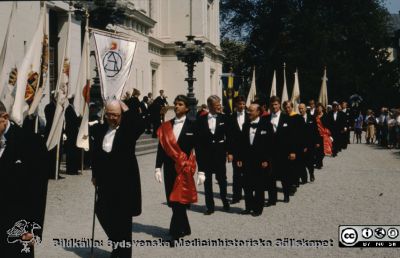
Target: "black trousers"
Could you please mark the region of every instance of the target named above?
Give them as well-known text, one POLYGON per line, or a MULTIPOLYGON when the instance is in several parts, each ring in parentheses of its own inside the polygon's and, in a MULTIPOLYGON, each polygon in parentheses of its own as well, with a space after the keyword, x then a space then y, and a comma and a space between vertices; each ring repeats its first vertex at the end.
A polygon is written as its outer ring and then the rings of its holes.
MULTIPOLYGON (((226 169, 225 162, 224 164, 216 165, 215 176, 216 174, 216 179, 219 185, 220 191, 220 196, 223 203, 223 204, 228 203, 227 198, 227 184, 226 169)), ((213 190, 212 183, 212 175, 213 175, 212 171, 206 171, 205 174, 205 180, 204 184, 205 192, 205 196, 206 206, 208 210, 213 211, 214 211, 215 207, 213 190)))
POLYGON ((304 178, 304 173, 306 172, 304 166, 304 158, 302 154, 297 153, 296 156, 296 160, 292 161, 287 160, 287 167, 288 167, 287 171, 290 172, 289 175, 290 185, 294 186, 298 186, 300 181, 300 178, 304 178))
POLYGON ((257 212, 258 213, 262 213, 264 207, 265 197, 265 192, 264 188, 266 181, 265 173, 266 175, 266 170, 260 168, 256 169, 249 169, 251 168, 245 170, 249 173, 245 173, 243 180, 244 184, 245 200, 245 209, 251 211, 257 212))
POLYGON ((132 258, 132 248, 131 244, 132 238, 132 217, 130 213, 126 208, 127 204, 123 202, 124 198, 111 198, 110 193, 105 193, 100 190, 98 192, 98 197, 96 205, 96 214, 100 223, 103 228, 109 239, 113 244, 113 253, 119 257, 124 258, 132 258), (118 247, 114 246, 118 243, 118 247), (131 245, 126 245, 127 242, 131 245))
POLYGON ((76 146, 76 137, 75 140, 70 141, 68 140, 65 145, 66 157, 66 173, 69 174, 78 174, 78 170, 80 169, 81 163, 80 165, 81 159, 81 150, 77 147, 76 146))
POLYGON ((308 148, 306 152, 303 155, 303 172, 301 177, 301 181, 303 182, 307 182, 308 178, 307 171, 310 176, 314 175, 314 166, 316 154, 316 150, 313 148, 308 148))
POLYGON ((233 181, 232 190, 233 194, 232 199, 235 200, 241 200, 242 198, 243 180, 243 169, 242 167, 238 167, 235 160, 232 162, 233 172, 233 181))
POLYGON ((292 181, 290 176, 291 170, 290 172, 289 160, 284 161, 280 160, 278 161, 272 161, 271 164, 272 164, 271 173, 268 173, 267 178, 267 185, 269 202, 275 203, 277 200, 277 193, 276 180, 280 180, 282 184, 282 189, 285 196, 289 196, 290 188, 292 184, 292 181))
POLYGON ((150 115, 152 116, 151 121, 152 119, 153 131, 152 136, 155 137, 157 137, 157 131, 161 124, 161 119, 160 115, 156 116, 154 114, 150 115))
POLYGON ((172 209, 172 215, 169 232, 172 237, 177 238, 187 235, 191 234, 191 230, 189 222, 187 215, 187 205, 175 202, 171 202, 170 204, 172 209))
POLYGON ((316 167, 322 167, 323 165, 323 160, 325 155, 324 151, 324 147, 323 143, 320 143, 320 146, 317 148, 315 148, 315 163, 316 167))
POLYGON ((333 155, 337 155, 338 152, 341 151, 342 143, 342 138, 340 134, 336 134, 338 135, 332 135, 333 140, 332 147, 332 153, 333 155))

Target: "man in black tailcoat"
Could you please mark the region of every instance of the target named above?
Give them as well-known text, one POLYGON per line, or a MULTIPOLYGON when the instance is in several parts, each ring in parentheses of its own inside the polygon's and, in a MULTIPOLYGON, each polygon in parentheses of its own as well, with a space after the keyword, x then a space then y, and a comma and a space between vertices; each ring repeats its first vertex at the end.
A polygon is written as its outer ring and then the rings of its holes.
POLYGON ((350 142, 350 132, 352 125, 353 121, 354 121, 351 114, 351 110, 348 107, 348 103, 344 101, 341 104, 342 111, 345 116, 345 127, 344 131, 342 135, 342 147, 343 149, 347 149, 347 146, 350 142))
POLYGON ((307 173, 307 169, 312 183, 315 180, 314 171, 315 158, 316 154, 316 149, 320 147, 323 143, 322 138, 319 133, 318 128, 316 121, 315 116, 310 116, 312 115, 306 113, 306 107, 304 103, 299 104, 299 111, 301 116, 304 120, 305 124, 303 130, 304 141, 303 158, 303 164, 304 172, 302 173, 303 177, 301 179, 302 182, 307 182, 308 178, 307 173))
POLYGON ((337 153, 341 150, 342 144, 342 139, 343 139, 342 135, 345 131, 346 125, 346 120, 345 116, 343 112, 339 111, 339 105, 337 102, 333 102, 332 107, 332 111, 327 114, 327 126, 331 133, 333 138, 332 155, 333 157, 337 156, 337 153))
MULTIPOLYGON (((135 154, 135 148, 137 140, 144 130, 144 126, 142 118, 133 110, 129 110, 127 106, 121 101, 114 100, 106 104, 105 113, 106 123, 102 124, 97 124, 91 127, 91 138, 93 142, 92 165, 92 182, 97 188, 98 197, 96 204, 96 213, 100 223, 110 240, 115 244, 131 241, 132 237, 132 216, 137 216, 141 214, 141 187, 138 163, 135 154)), ((113 255, 123 258, 132 256, 131 246, 121 246, 113 250, 113 255)))
POLYGON ((47 157, 46 149, 43 138, 32 131, 22 129, 9 120, 9 116, 2 102, 0 102, 0 206, 2 209, 0 228, 0 257, 10 257, 14 258, 23 257, 34 257, 34 242, 29 245, 29 252, 22 252, 23 248, 22 241, 38 241, 43 229, 43 225, 47 191, 48 174, 47 157))
MULTIPOLYGON (((73 175, 78 175, 78 171, 81 167, 81 149, 76 146, 77 138, 81 121, 81 118, 78 117, 72 105, 73 104, 69 104, 65 112, 65 131, 66 139, 65 143, 66 161, 66 174, 73 175)), ((73 99, 69 99, 70 103, 74 103, 73 102, 73 99)))
POLYGON ((269 174, 272 149, 272 127, 266 123, 266 120, 260 117, 262 111, 259 104, 251 104, 248 110, 249 116, 249 120, 243 125, 243 129, 240 137, 235 141, 239 142, 240 147, 238 153, 238 157, 235 159, 239 168, 244 167, 243 177, 245 197, 245 209, 242 214, 251 214, 254 216, 261 216, 264 207, 265 197, 265 187, 267 174, 269 174))
MULTIPOLYGON (((299 187, 301 178, 304 179, 306 171, 304 169, 304 162, 303 151, 305 147, 304 128, 305 122, 299 114, 294 111, 294 107, 292 101, 285 101, 283 104, 284 111, 289 117, 290 125, 297 135, 293 140, 293 145, 296 155, 296 159, 292 161, 289 161, 290 171, 291 185, 290 194, 293 195, 297 191, 297 187, 299 187)), ((302 181, 302 185, 306 183, 306 181, 302 181)))
POLYGON ((153 138, 157 138, 156 132, 159 127, 164 120, 164 116, 163 111, 168 105, 168 103, 166 99, 167 98, 164 94, 164 90, 160 90, 160 95, 156 98, 155 98, 150 107, 150 111, 151 119, 153 127, 153 132, 152 136, 153 138))
POLYGON ((144 121, 145 125, 145 129, 146 129, 145 133, 147 134, 151 134, 152 133, 151 130, 150 111, 149 110, 149 100, 147 96, 144 96, 142 102, 140 103, 141 115, 144 121))
POLYGON ((207 209, 204 214, 207 215, 214 213, 215 208, 212 184, 212 175, 215 174, 220 190, 220 195, 223 205, 224 210, 228 211, 230 207, 227 197, 227 187, 226 164, 228 149, 227 141, 228 127, 228 122, 225 115, 221 114, 221 99, 216 95, 212 95, 207 100, 207 104, 210 112, 199 117, 197 121, 198 145, 198 151, 196 151, 198 166, 198 171, 205 172, 205 176, 206 178, 204 183, 205 191, 205 196, 207 209))
MULTIPOLYGON (((46 122, 44 133, 45 141, 46 141, 50 133, 52 125, 56 107, 56 99, 55 101, 54 96, 53 93, 50 97, 50 103, 46 105, 44 110, 46 122)), ((56 166, 59 166, 59 162, 58 164, 56 164, 57 160, 56 155, 57 157, 57 146, 52 149, 47 151, 48 156, 49 170, 49 179, 55 179, 56 166)), ((60 179, 64 177, 58 176, 59 180, 60 179)), ((59 153, 62 153, 61 148, 60 148, 59 153)), ((60 147, 63 147, 61 145, 60 143, 60 147)))
POLYGON ((231 152, 228 156, 228 161, 232 162, 233 172, 233 183, 232 190, 233 194, 232 197, 231 204, 239 203, 242 198, 242 194, 243 184, 242 180, 243 174, 243 168, 237 166, 237 159, 238 152, 241 146, 237 144, 237 139, 239 139, 242 131, 242 127, 245 122, 248 121, 248 115, 246 111, 246 101, 245 97, 240 95, 234 99, 235 111, 227 118, 229 119, 228 142, 229 148, 231 152))
POLYGON ((277 195, 276 180, 280 179, 282 183, 284 198, 284 202, 289 202, 290 185, 291 173, 295 172, 290 170, 289 162, 296 161, 296 156, 295 133, 295 129, 291 126, 289 116, 281 112, 280 98, 275 96, 270 98, 270 109, 271 113, 266 119, 269 126, 272 126, 273 131, 272 144, 273 147, 271 164, 272 172, 267 178, 267 185, 269 198, 268 205, 275 205, 277 200, 277 195))
MULTIPOLYGON (((193 121, 187 119, 186 115, 189 110, 188 98, 183 95, 179 95, 175 98, 174 105, 175 116, 176 117, 164 123, 171 123, 171 126, 166 126, 163 124, 160 128, 161 131, 159 135, 160 141, 157 151, 155 178, 157 182, 162 183, 162 174, 161 169, 163 166, 165 190, 168 206, 172 208, 173 215, 172 215, 169 232, 173 240, 176 240, 192 233, 186 211, 190 204, 193 200, 182 199, 178 200, 171 200, 170 196, 173 191, 174 190, 179 192, 185 189, 174 189, 178 173, 174 159, 177 158, 177 162, 184 162, 188 160, 190 161, 190 157, 196 146, 196 133, 193 121), (169 152, 170 149, 174 149, 175 142, 179 146, 180 150, 187 156, 182 159, 169 152), (164 142, 162 137, 167 137, 165 142, 164 142), (174 139, 170 139, 172 135, 174 135, 174 139)), ((205 178, 204 173, 199 172, 199 176, 198 183, 203 183, 205 178)), ((182 171, 178 172, 182 173, 180 179, 181 181, 185 176, 182 171)), ((197 198, 197 192, 193 191, 191 194, 197 198)), ((193 179, 188 175, 188 181, 193 179)), ((175 186, 177 187, 184 188, 179 185, 175 186)), ((189 182, 182 182, 182 184, 187 183, 191 183, 189 182)))

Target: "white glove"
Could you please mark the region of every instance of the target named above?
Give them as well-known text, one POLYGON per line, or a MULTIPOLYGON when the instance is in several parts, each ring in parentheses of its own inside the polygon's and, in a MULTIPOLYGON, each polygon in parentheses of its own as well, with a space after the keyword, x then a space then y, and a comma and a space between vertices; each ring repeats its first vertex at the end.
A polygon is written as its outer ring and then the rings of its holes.
POLYGON ((155 173, 155 179, 158 183, 162 183, 162 177, 161 170, 160 168, 156 168, 155 173))
POLYGON ((333 143, 334 139, 331 137, 330 138, 330 139, 333 143))
POLYGON ((197 185, 202 185, 204 183, 205 179, 205 174, 204 172, 200 172, 200 171, 196 174, 198 174, 197 179, 197 185))
POLYGON ((97 120, 93 120, 95 121, 88 122, 89 126, 92 126, 99 123, 99 121, 97 120))
POLYGON ((63 137, 63 141, 66 141, 67 139, 67 138, 66 134, 63 134, 62 137, 63 137))

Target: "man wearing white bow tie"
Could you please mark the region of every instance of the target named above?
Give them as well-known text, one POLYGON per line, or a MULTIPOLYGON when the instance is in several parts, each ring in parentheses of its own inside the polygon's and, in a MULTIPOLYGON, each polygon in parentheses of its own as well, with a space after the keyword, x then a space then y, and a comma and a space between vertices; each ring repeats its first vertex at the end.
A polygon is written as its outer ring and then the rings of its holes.
POLYGON ((294 130, 288 115, 281 112, 281 106, 279 97, 274 96, 270 98, 270 106, 271 114, 266 118, 274 133, 273 134, 272 141, 274 148, 272 155, 272 173, 267 178, 267 185, 269 198, 267 206, 275 205, 277 200, 277 195, 276 180, 279 179, 281 180, 284 196, 284 202, 289 202, 289 197, 291 173, 296 171, 290 171, 289 163, 296 160, 296 153, 297 147, 295 143, 294 130))
POLYGON ((266 177, 270 172, 270 165, 272 149, 272 132, 271 127, 267 125, 266 120, 260 118, 262 109, 259 104, 251 104, 248 110, 249 116, 249 120, 243 126, 243 130, 237 141, 240 146, 236 160, 238 167, 244 167, 243 177, 245 197, 245 209, 241 214, 252 214, 252 216, 261 216, 264 206, 266 177))
POLYGON ((198 134, 198 151, 196 151, 199 171, 205 172, 205 183, 204 181, 206 203, 207 209, 204 214, 206 215, 210 215, 214 212, 215 208, 212 185, 212 175, 215 174, 220 188, 220 195, 223 205, 223 210, 228 211, 230 208, 227 198, 226 162, 229 151, 229 145, 227 144, 228 124, 225 115, 221 114, 221 100, 217 95, 212 95, 207 100, 207 104, 209 108, 209 113, 201 115, 198 119, 196 127, 198 134))

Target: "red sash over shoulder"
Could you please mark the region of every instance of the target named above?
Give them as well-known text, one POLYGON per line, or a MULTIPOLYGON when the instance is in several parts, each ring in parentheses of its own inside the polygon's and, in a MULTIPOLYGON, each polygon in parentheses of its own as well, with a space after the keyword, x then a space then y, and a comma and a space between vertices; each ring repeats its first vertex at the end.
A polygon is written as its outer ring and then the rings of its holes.
POLYGON ((172 202, 178 202, 184 204, 188 204, 197 202, 197 193, 193 176, 195 172, 196 168, 196 158, 192 150, 189 159, 186 153, 181 150, 173 133, 173 128, 171 122, 169 121, 162 124, 158 130, 157 133, 161 145, 165 151, 168 156, 175 162, 175 169, 177 174, 172 191, 168 199, 172 202))

